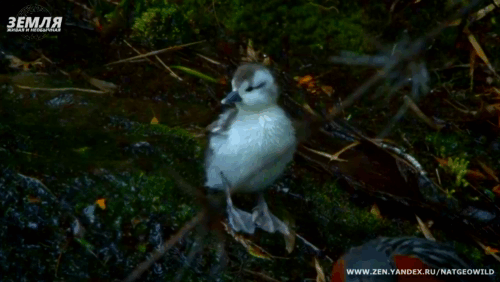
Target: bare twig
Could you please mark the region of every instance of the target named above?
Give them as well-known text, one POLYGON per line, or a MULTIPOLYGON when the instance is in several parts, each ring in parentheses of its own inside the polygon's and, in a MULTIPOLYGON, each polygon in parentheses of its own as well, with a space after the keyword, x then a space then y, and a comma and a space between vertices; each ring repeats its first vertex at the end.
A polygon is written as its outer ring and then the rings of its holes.
MULTIPOLYGON (((500 6, 500 0, 492 0, 493 3, 480 10, 473 15, 468 19, 470 23, 481 19, 491 12, 497 7, 495 6, 500 6)), ((448 25, 450 26, 459 26, 462 20, 460 18, 459 20, 453 21, 453 22, 448 25)))
POLYGON ((465 110, 461 109, 456 106, 451 102, 447 99, 445 99, 445 102, 449 104, 457 110, 461 112, 466 114, 477 115, 478 112, 477 111, 465 110))
POLYGON ((307 2, 309 3, 307 4, 309 4, 316 7, 320 8, 320 9, 325 11, 329 11, 333 9, 334 10, 338 13, 340 13, 340 11, 334 6, 326 7, 322 5, 312 2, 312 0, 311 0, 307 2))
POLYGON ((272 282, 280 282, 280 281, 273 278, 262 273, 253 271, 246 269, 242 269, 242 271, 253 275, 258 277, 264 280, 272 282))
MULTIPOLYGON (((307 246, 311 248, 315 251, 319 253, 320 252, 322 251, 317 247, 315 246, 304 238, 298 234, 296 234, 297 238, 298 238, 303 241, 303 243, 307 245, 307 246)), ((327 260, 328 259, 331 263, 335 262, 328 256, 325 256, 327 260)))
POLYGON ((202 43, 206 41, 207 40, 201 40, 203 41, 199 41, 191 43, 175 46, 170 47, 163 49, 150 52, 140 55, 125 59, 106 64, 105 66, 109 66, 109 65, 127 62, 133 60, 140 58, 143 58, 160 54, 165 52, 177 50, 190 46, 202 43))
POLYGON ((67 87, 69 88, 53 88, 33 87, 19 85, 15 85, 18 87, 22 89, 36 90, 47 91, 78 91, 82 92, 91 93, 102 94, 107 93, 106 91, 96 90, 87 89, 79 88, 67 87))
POLYGON ((155 54, 155 58, 159 61, 161 65, 167 69, 171 74, 172 76, 180 81, 183 81, 183 79, 181 78, 169 67, 156 55, 155 54))
MULTIPOLYGON (((474 240, 477 244, 482 247, 484 251, 488 251, 488 247, 481 243, 478 239, 474 238, 474 240)), ((496 260, 500 262, 500 256, 494 253, 490 252, 489 252, 496 260)))
POLYGON ((425 115, 413 101, 411 98, 406 95, 404 97, 405 102, 414 113, 429 126, 434 129, 437 130, 439 130, 443 128, 445 126, 437 124, 425 115))
MULTIPOLYGON (((144 53, 142 53, 134 47, 126 40, 123 41, 133 50, 138 54, 141 55, 144 53)), ((154 64, 153 61, 152 61, 148 58, 144 58, 148 61, 153 64, 154 64)))
POLYGON ((206 60, 211 63, 218 65, 221 65, 221 63, 201 54, 197 53, 196 55, 206 60))
MULTIPOLYGON (((159 61, 161 65, 169 71, 173 77, 174 77, 180 81, 183 81, 182 78, 181 78, 169 67, 156 55, 155 54, 155 58, 159 61)), ((123 41, 133 50, 140 55, 143 55, 140 51, 135 48, 129 43, 125 40, 123 41)), ((149 58, 145 58, 151 63, 154 63, 149 58)), ((133 61, 128 61, 131 62, 136 62, 135 60, 133 61)))
POLYGON ((134 270, 127 278, 122 281, 124 282, 132 282, 139 278, 142 273, 148 269, 155 262, 159 259, 171 248, 182 238, 190 231, 203 220, 206 215, 204 211, 197 213, 197 215, 184 225, 182 229, 180 230, 174 235, 160 248, 154 251, 150 259, 147 260, 138 265, 134 270))
MULTIPOLYGON (((331 120, 343 110, 350 106, 355 102, 366 92, 377 83, 388 76, 396 67, 406 62, 410 62, 415 57, 426 50, 424 47, 426 43, 437 37, 441 32, 449 26, 450 21, 446 21, 446 23, 440 25, 423 37, 417 40, 406 49, 405 52, 397 52, 397 54, 392 55, 383 68, 364 83, 344 100, 340 105, 335 107, 327 117, 327 120, 331 120)), ((477 0, 462 9, 452 18, 459 18, 469 13, 479 2, 477 0)), ((405 111, 401 108, 398 115, 405 111)))

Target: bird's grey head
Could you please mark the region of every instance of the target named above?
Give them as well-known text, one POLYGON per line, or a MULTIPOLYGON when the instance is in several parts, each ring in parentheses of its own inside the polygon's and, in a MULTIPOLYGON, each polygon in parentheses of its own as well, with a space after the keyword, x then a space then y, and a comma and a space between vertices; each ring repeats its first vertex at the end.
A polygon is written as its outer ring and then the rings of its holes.
POLYGON ((239 67, 234 74, 232 81, 232 91, 226 98, 222 100, 222 104, 230 104, 235 103, 239 109, 253 111, 268 107, 275 104, 278 98, 278 89, 273 76, 267 68, 258 64, 246 64, 239 67))

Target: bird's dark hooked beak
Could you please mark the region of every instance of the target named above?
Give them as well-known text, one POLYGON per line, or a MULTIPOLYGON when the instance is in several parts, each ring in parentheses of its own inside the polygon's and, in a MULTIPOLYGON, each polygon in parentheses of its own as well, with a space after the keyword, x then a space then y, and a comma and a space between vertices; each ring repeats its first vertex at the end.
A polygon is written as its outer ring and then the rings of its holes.
POLYGON ((222 104, 229 105, 233 104, 237 102, 241 102, 242 100, 241 96, 239 95, 238 91, 231 91, 221 102, 222 104))

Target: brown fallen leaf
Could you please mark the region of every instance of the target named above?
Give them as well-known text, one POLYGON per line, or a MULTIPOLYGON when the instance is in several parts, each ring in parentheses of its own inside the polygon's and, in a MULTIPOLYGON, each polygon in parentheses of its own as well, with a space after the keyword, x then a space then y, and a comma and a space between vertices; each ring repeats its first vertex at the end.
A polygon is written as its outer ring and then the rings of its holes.
POLYGON ((479 56, 488 67, 489 69, 495 73, 495 71, 489 60, 486 55, 479 43, 477 41, 475 37, 468 29, 469 28, 465 28, 464 32, 468 33, 468 37, 469 41, 473 47, 476 52, 477 56, 479 56))
POLYGON ((435 157, 436 161, 442 166, 447 166, 448 164, 448 160, 435 157))
POLYGON ((317 258, 315 256, 314 260, 315 268, 317 273, 316 282, 326 282, 326 278, 323 270, 320 264, 319 263, 317 258))
POLYGON ((101 90, 107 92, 112 93, 116 91, 118 87, 113 83, 98 79, 91 77, 90 77, 87 75, 83 74, 84 78, 92 85, 101 90))
POLYGON ((427 239, 432 241, 436 241, 436 239, 435 239, 427 225, 416 215, 415 216, 416 218, 420 229, 426 238, 427 239))
POLYGON ((480 161, 478 161, 478 162, 483 170, 491 177, 497 182, 500 182, 498 177, 496 175, 494 171, 484 163, 480 161))
POLYGON ((31 196, 28 197, 28 202, 31 203, 37 203, 41 202, 41 199, 37 197, 31 196))
POLYGON ((136 226, 140 223, 142 222, 142 218, 139 216, 137 216, 133 218, 132 217, 131 222, 133 227, 135 228, 135 226, 136 226))
POLYGON ((270 260, 272 259, 272 255, 271 255, 259 246, 253 244, 251 245, 247 245, 247 250, 249 254, 257 258, 263 259, 270 260))
POLYGON ((498 253, 499 251, 498 249, 488 246, 486 246, 485 251, 486 254, 489 255, 498 253))
POLYGON ((102 210, 105 210, 106 209, 106 205, 107 199, 103 198, 101 198, 97 200, 96 203, 102 210))
POLYGON ((265 57, 263 61, 263 65, 268 66, 270 66, 272 63, 272 61, 270 57, 265 57))
POLYGON ((479 241, 476 239, 473 240, 476 241, 477 244, 481 246, 487 255, 489 255, 493 256, 496 260, 500 262, 500 256, 498 255, 494 252, 490 252, 490 247, 483 244, 479 241))
POLYGON ((304 85, 308 84, 313 81, 313 77, 309 75, 307 75, 303 77, 298 77, 298 84, 300 85, 304 85))
POLYGON ((223 76, 224 77, 222 77, 218 80, 219 84, 226 85, 227 85, 227 78, 223 76))
POLYGON ((473 179, 487 179, 487 177, 483 174, 480 172, 476 170, 468 170, 466 175, 467 175, 468 178, 473 179))
POLYGON ((334 92, 334 91, 333 87, 329 86, 322 86, 321 88, 323 92, 329 96, 331 96, 334 92))
POLYGON ((497 185, 491 190, 498 196, 500 196, 500 184, 498 185, 497 185))

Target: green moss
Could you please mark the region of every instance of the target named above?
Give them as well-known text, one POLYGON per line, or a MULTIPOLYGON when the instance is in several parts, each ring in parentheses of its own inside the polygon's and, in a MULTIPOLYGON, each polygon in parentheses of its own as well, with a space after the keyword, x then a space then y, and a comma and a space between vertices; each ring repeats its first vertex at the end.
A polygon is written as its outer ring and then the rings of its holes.
POLYGON ((284 43, 295 52, 303 52, 306 48, 311 52, 321 52, 325 50, 342 49, 361 51, 365 48, 364 43, 364 35, 361 23, 361 14, 359 9, 355 12, 351 12, 339 14, 332 10, 326 11, 308 1, 291 1, 284 3, 280 1, 265 1, 240 4, 235 2, 231 6, 232 12, 227 14, 222 21, 227 28, 240 35, 254 40, 259 48, 270 54, 276 54, 282 51, 284 43))
POLYGON ((193 32, 190 27, 186 15, 177 5, 166 0, 146 0, 137 2, 135 12, 138 15, 133 23, 131 37, 135 40, 142 41, 154 46, 159 43, 178 44, 185 42, 191 39, 193 32))
POLYGON ((446 168, 450 173, 455 175, 456 177, 454 184, 454 186, 458 188, 467 187, 469 184, 464 178, 467 173, 467 169, 469 162, 467 160, 459 158, 448 158, 448 162, 446 168))
POLYGON ((305 177, 297 189, 303 190, 304 196, 315 203, 309 212, 313 215, 311 220, 313 220, 325 238, 327 245, 340 254, 341 252, 346 250, 345 246, 353 246, 361 244, 369 239, 379 236, 414 236, 417 230, 415 225, 407 223, 401 226, 394 225, 391 220, 386 219, 382 219, 371 213, 369 209, 359 207, 352 203, 348 193, 343 190, 336 182, 327 182, 323 184, 310 178, 305 177))
POLYGON ((454 245, 456 252, 462 257, 464 257, 470 259, 474 264, 475 268, 488 268, 492 267, 485 264, 486 260, 486 259, 483 252, 478 247, 469 245, 462 243, 457 242, 454 245))
POLYGON ((465 137, 458 133, 444 133, 437 132, 426 135, 425 139, 431 146, 435 151, 434 153, 441 158, 445 158, 451 156, 459 157, 468 159, 468 153, 467 155, 468 147, 468 143, 463 141, 468 141, 468 137, 464 138, 465 137))

